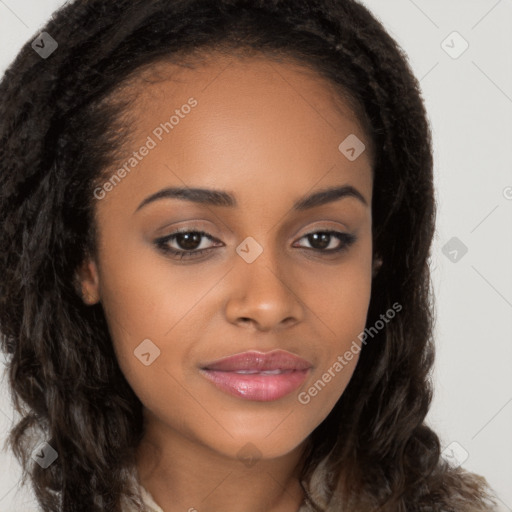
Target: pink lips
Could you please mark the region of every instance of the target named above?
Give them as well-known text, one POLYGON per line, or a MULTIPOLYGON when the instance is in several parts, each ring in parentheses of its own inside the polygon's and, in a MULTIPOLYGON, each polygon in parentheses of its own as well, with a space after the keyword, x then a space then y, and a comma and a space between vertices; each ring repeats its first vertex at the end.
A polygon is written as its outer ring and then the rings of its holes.
POLYGON ((284 350, 276 350, 271 352, 265 353, 254 351, 250 351, 238 354, 209 363, 201 368, 201 373, 221 390, 238 397, 249 400, 258 401, 272 401, 282 398, 301 386, 307 377, 312 365, 307 361, 284 350))

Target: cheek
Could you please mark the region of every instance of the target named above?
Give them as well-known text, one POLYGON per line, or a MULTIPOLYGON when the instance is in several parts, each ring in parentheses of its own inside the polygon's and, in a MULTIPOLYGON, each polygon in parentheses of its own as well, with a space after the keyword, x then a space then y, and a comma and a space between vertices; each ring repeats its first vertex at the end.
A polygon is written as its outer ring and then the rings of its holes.
POLYGON ((372 280, 371 269, 371 244, 365 239, 358 247, 345 255, 341 263, 334 267, 319 265, 311 272, 305 273, 300 285, 301 295, 310 309, 325 328, 326 338, 325 342, 333 349, 342 349, 347 339, 357 335, 364 329, 370 300, 372 280))
POLYGON ((180 424, 183 419, 183 411, 191 409, 191 401, 183 386, 190 349, 193 345, 193 333, 188 322, 201 304, 198 299, 206 290, 204 281, 200 282, 198 275, 185 276, 183 272, 173 271, 170 263, 163 258, 155 258, 151 252, 139 247, 137 256, 129 257, 130 251, 125 252, 126 257, 115 258, 105 250, 102 261, 101 290, 102 302, 119 366, 130 386, 141 402, 159 418, 164 418, 168 424, 180 424), (169 340, 179 340, 179 343, 169 343, 169 340))
POLYGON ((360 337, 365 327, 370 294, 370 286, 364 277, 358 280, 356 274, 352 274, 351 279, 331 283, 331 292, 317 298, 318 312, 321 319, 323 336, 317 345, 315 351, 318 356, 318 363, 308 381, 297 395, 297 401, 302 409, 302 416, 308 423, 307 430, 312 431, 326 418, 344 392, 355 370, 362 347, 360 337))
POLYGON ((119 247, 119 241, 104 248, 101 255, 100 270, 101 303, 105 313, 111 337, 120 367, 131 386, 142 401, 147 393, 148 397, 162 391, 154 382, 165 382, 168 388, 169 377, 165 372, 167 366, 161 362, 168 359, 179 362, 184 358, 182 351, 186 350, 186 344, 182 343, 164 346, 161 340, 174 333, 180 321, 197 301, 198 293, 194 279, 187 281, 178 277, 182 274, 170 270, 169 263, 162 258, 156 260, 151 252, 152 248, 138 247, 136 251, 130 250, 130 243, 126 244, 122 251, 115 249, 119 247))
POLYGON ((113 248, 107 248, 102 255, 100 269, 101 301, 107 317, 114 341, 118 345, 132 345, 146 338, 160 339, 173 330, 178 323, 192 310, 198 306, 199 299, 208 289, 214 281, 214 276, 198 272, 191 266, 185 267, 173 266, 172 262, 159 255, 152 246, 135 245, 132 251, 129 246, 123 251, 122 256, 116 257, 113 248))
POLYGON ((361 336, 365 328, 371 293, 371 251, 365 246, 356 251, 334 272, 332 270, 323 272, 319 269, 315 274, 315 282, 308 278, 303 281, 303 285, 309 306, 320 321, 322 336, 315 349, 319 363, 311 377, 297 398, 311 424, 311 429, 315 428, 330 412, 343 393, 351 378, 357 364, 362 347, 361 336))

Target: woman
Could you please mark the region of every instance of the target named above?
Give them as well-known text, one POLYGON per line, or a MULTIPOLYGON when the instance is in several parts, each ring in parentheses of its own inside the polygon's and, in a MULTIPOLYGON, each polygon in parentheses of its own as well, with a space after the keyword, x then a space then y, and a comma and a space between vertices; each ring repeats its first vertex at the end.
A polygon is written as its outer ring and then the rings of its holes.
POLYGON ((1 239, 2 252, 1 325, 13 397, 22 418, 10 434, 10 444, 32 482, 39 503, 44 511, 311 511, 485 511, 494 505, 484 478, 448 465, 441 456, 438 436, 424 423, 431 399, 430 372, 433 360, 432 318, 428 260, 435 215, 430 132, 419 88, 402 51, 365 7, 352 0, 195 1, 123 0, 112 2, 77 0, 56 12, 34 44, 22 50, 1 81, 1 239))

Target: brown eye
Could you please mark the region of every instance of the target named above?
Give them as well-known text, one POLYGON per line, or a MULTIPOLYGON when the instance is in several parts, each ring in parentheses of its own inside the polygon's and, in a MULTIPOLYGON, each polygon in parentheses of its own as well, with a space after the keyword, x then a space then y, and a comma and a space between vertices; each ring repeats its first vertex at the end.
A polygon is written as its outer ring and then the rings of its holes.
POLYGON ((200 244, 203 237, 203 235, 197 232, 190 232, 188 233, 180 233, 174 236, 177 245, 181 248, 185 250, 196 250, 200 244))
POLYGON ((320 252, 331 253, 345 250, 356 241, 356 237, 352 234, 329 230, 325 231, 318 231, 305 235, 300 239, 306 239, 310 247, 305 247, 320 252))
MULTIPOLYGON (((201 247, 204 239, 221 243, 209 234, 203 231, 187 229, 183 229, 166 236, 158 239, 154 242, 158 249, 170 256, 177 259, 191 258, 198 257, 216 247, 215 245, 201 247)), ((313 232, 305 235, 301 239, 306 239, 310 247, 302 247, 319 253, 328 254, 338 253, 348 249, 356 240, 355 235, 331 230, 313 232)))
POLYGON ((216 239, 206 232, 188 229, 188 230, 183 229, 166 236, 158 239, 154 242, 158 249, 166 254, 179 259, 194 257, 197 257, 215 247, 214 245, 205 247, 201 247, 203 239, 208 239, 211 241, 215 241, 216 239), (174 247, 170 245, 174 243, 174 247))

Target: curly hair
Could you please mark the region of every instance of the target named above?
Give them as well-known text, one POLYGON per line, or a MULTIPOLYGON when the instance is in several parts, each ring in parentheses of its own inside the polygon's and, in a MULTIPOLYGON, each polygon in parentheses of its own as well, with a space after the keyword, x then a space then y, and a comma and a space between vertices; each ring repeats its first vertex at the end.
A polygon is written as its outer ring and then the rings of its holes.
POLYGON ((442 457, 439 438, 424 421, 432 399, 431 369, 433 362, 433 304, 428 260, 435 224, 432 140, 419 85, 403 51, 365 7, 353 0, 240 0, 74 0, 56 11, 43 29, 61 44, 49 58, 43 60, 27 42, 7 70, 0 84, 0 266, 4 271, 0 286, 0 328, 14 407, 21 417, 11 431, 7 442, 22 466, 24 480, 29 476, 38 501, 44 512, 120 511, 125 497, 144 510, 128 479, 144 429, 141 403, 128 384, 117 363, 102 305, 85 306, 76 287, 76 270, 95 246, 93 190, 107 168, 115 163, 129 139, 126 120, 134 98, 119 92, 159 62, 180 62, 215 51, 264 55, 270 59, 295 60, 327 78, 352 105, 367 133, 374 154, 373 249, 383 263, 373 282, 366 325, 374 325, 380 314, 397 301, 404 309, 364 347, 349 385, 327 418, 313 431, 303 461, 302 479, 316 509, 327 512, 345 510, 394 512, 427 511, 485 511, 494 503, 485 478, 448 465, 442 457), (32 449, 44 438, 61 456, 45 470, 31 460, 32 449))

